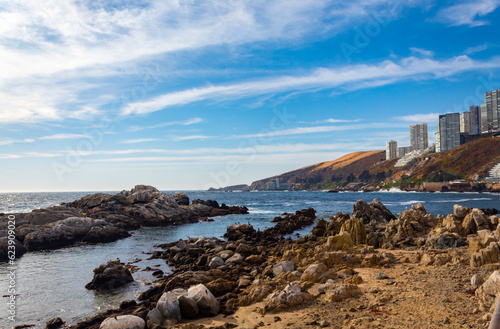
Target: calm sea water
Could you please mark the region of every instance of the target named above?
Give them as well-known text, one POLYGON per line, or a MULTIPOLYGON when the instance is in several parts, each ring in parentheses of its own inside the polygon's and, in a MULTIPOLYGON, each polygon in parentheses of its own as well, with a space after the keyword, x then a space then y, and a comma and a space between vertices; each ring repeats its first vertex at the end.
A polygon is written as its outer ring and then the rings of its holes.
MULTIPOLYGON (((145 260, 158 244, 201 235, 221 237, 228 226, 234 223, 250 223, 261 229, 272 226, 271 219, 285 212, 292 212, 303 208, 312 207, 317 210, 318 217, 327 217, 335 214, 339 211, 350 212, 355 201, 362 198, 368 202, 376 198, 382 201, 393 213, 398 214, 413 204, 422 203, 428 211, 434 214, 447 214, 452 212, 453 205, 457 203, 468 207, 489 208, 500 208, 500 195, 483 193, 392 193, 388 192, 362 193, 286 192, 230 192, 185 191, 191 199, 213 199, 229 205, 246 205, 250 211, 250 215, 236 215, 214 218, 214 222, 191 224, 177 227, 159 228, 145 228, 134 231, 132 237, 108 244, 80 245, 52 251, 44 251, 28 253, 16 261, 17 272, 16 289, 20 295, 17 300, 17 319, 15 324, 8 320, 7 305, 8 298, 2 297, 4 303, 0 303, 0 328, 9 328, 21 324, 34 324, 38 328, 44 328, 47 319, 58 316, 70 324, 103 310, 118 306, 121 301, 137 297, 142 291, 146 290, 154 279, 149 272, 140 271, 133 274, 135 282, 123 288, 107 293, 88 291, 83 287, 92 280, 92 270, 100 264, 117 257, 125 263, 140 259, 135 265, 141 268, 157 265, 166 272, 170 269, 160 260, 145 260)), ((27 212, 37 208, 43 208, 64 202, 72 201, 90 193, 88 192, 73 192, 71 193, 18 193, 0 194, 0 213, 27 212)), ((7 295, 8 287, 8 277, 7 264, 0 262, 0 295, 7 295)), ((310 232, 311 226, 298 233, 305 234, 310 232)))

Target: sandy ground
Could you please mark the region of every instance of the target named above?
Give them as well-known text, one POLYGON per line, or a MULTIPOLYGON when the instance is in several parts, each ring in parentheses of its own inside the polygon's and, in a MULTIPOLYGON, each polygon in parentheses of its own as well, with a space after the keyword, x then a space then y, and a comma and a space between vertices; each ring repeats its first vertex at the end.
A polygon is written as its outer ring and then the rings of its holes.
MULTIPOLYGON (((319 327, 342 328, 485 328, 489 325, 486 317, 487 310, 478 310, 478 301, 470 284, 470 279, 475 273, 487 278, 490 273, 483 269, 471 269, 468 265, 452 264, 441 266, 423 266, 417 263, 398 262, 385 268, 354 268, 363 281, 358 286, 363 292, 360 296, 333 303, 324 300, 321 296, 294 309, 281 313, 261 315, 256 311, 263 303, 240 308, 236 313, 230 316, 219 315, 216 317, 197 320, 191 324, 202 324, 206 326, 219 326, 227 323, 236 324, 240 328, 257 328, 261 327, 280 328, 310 328, 319 327), (376 277, 379 272, 386 274, 389 278, 377 280, 376 277)), ((390 251, 400 260, 404 257, 414 259, 417 252, 405 251, 390 251)), ((308 290, 313 294, 317 294, 317 284, 308 290)))

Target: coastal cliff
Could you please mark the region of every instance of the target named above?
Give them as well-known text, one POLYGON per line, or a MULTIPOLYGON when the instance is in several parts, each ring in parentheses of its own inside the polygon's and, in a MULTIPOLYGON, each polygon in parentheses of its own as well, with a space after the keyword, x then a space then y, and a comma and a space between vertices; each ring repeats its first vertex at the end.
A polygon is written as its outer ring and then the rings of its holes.
POLYGON ((500 183, 486 182, 484 180, 490 170, 496 165, 500 163, 500 138, 487 134, 476 138, 456 148, 446 152, 422 155, 400 167, 395 167, 397 160, 385 160, 385 151, 354 152, 335 160, 316 164, 253 182, 248 189, 255 190, 275 189, 277 179, 282 186, 290 190, 374 191, 382 189, 397 188, 408 191, 463 191, 476 192, 481 191, 500 192, 500 183))

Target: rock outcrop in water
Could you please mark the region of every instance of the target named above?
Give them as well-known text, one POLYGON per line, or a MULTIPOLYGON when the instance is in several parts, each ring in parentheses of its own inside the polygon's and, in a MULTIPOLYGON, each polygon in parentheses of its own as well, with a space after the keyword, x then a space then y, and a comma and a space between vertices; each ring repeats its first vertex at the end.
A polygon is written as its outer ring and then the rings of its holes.
MULTIPOLYGON (((482 277, 487 278, 486 271, 500 267, 500 240, 499 217, 495 215, 488 216, 481 210, 456 206, 453 214, 446 216, 428 214, 423 205, 415 205, 395 218, 378 200, 368 204, 361 200, 356 203, 352 216, 339 213, 328 220, 320 219, 310 234, 295 240, 285 236, 309 223, 314 223, 314 210, 306 209, 291 215, 285 214, 273 220, 275 226, 263 231, 255 230, 251 224, 236 224, 227 228, 226 240, 201 236, 162 245, 163 251, 155 251, 152 258, 161 259, 174 268, 173 273, 159 277, 155 285, 140 296, 138 304, 126 309, 112 310, 80 324, 74 328, 93 328, 105 319, 116 315, 133 314, 141 317, 149 324, 166 324, 167 319, 190 318, 200 315, 211 316, 217 313, 232 314, 240 308, 260 302, 259 307, 246 308, 245 312, 258 312, 263 324, 244 322, 244 327, 274 326, 279 327, 303 327, 307 325, 324 327, 359 328, 393 327, 397 328, 450 326, 460 327, 474 317, 476 326, 487 324, 487 315, 494 307, 494 295, 499 292, 499 275, 497 271, 483 283, 482 277), (298 312, 303 310, 302 316, 279 322, 288 315, 283 312, 270 323, 267 314, 288 311, 298 312), (198 288, 212 311, 200 312, 203 307, 193 295, 186 292, 198 288), (390 250, 378 249, 382 245, 390 250), (464 228, 471 227, 472 233, 464 228)), ((202 321, 186 328, 203 328, 202 321)))
POLYGON ((125 285, 129 283, 134 281, 133 277, 131 273, 119 259, 115 259, 102 264, 97 268, 93 270, 94 274, 93 280, 85 286, 86 289, 93 290, 111 290, 125 285))
MULTIPOLYGON (((166 226, 193 223, 210 217, 231 214, 243 214, 248 213, 248 209, 243 207, 220 205, 215 201, 209 201, 196 200, 189 206, 189 197, 183 193, 178 193, 171 195, 162 192, 151 186, 139 185, 128 191, 123 191, 115 195, 103 193, 88 195, 76 201, 44 209, 34 210, 30 213, 20 214, 14 214, 16 222, 16 253, 18 257, 27 251, 59 248, 81 242, 89 243, 110 242, 129 236, 128 230, 136 229, 145 226, 166 226)), ((2 237, 0 241, 0 260, 7 259, 7 241, 2 237)), ((7 233, 7 215, 2 215, 0 219, 0 230, 7 233)))

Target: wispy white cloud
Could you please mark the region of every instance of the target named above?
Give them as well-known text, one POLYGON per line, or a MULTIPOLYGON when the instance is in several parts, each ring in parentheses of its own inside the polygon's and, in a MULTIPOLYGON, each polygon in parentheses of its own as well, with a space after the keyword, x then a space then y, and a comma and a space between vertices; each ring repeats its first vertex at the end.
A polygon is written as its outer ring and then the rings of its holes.
POLYGON ((179 125, 183 126, 187 126, 203 122, 203 119, 198 117, 194 117, 196 118, 191 118, 186 120, 180 121, 163 122, 163 123, 147 126, 133 126, 129 128, 129 131, 138 131, 148 129, 153 129, 170 126, 179 125))
POLYGON ((415 114, 396 117, 394 118, 397 120, 415 123, 426 123, 431 122, 433 123, 438 121, 440 113, 429 113, 427 114, 415 114))
POLYGON ((53 135, 40 137, 40 138, 37 139, 44 140, 57 140, 66 139, 85 138, 91 138, 91 136, 83 134, 55 134, 53 135))
POLYGON ((478 17, 484 17, 497 9, 500 5, 500 0, 466 0, 440 10, 435 18, 444 23, 452 26, 467 25, 474 27, 489 24, 488 20, 480 19, 478 17))
POLYGON ((139 139, 127 140, 120 142, 123 144, 133 144, 140 143, 151 142, 164 141, 164 140, 156 138, 142 138, 144 139, 139 139))
POLYGON ((9 145, 19 143, 31 143, 36 141, 33 139, 3 139, 1 140, 0 141, 0 145, 9 145))
POLYGON ((359 119, 349 120, 337 119, 331 118, 327 118, 329 119, 320 120, 312 122, 308 122, 302 121, 298 123, 307 124, 317 124, 334 123, 350 123, 362 121, 359 119))
MULTIPOLYGON (((410 0, 359 0, 343 3, 327 0, 278 0, 270 2, 261 0, 244 0, 235 2, 230 0, 211 0, 200 2, 188 2, 149 0, 110 4, 101 1, 9 0, 0 3, 0 90, 0 123, 21 122, 59 121, 69 118, 84 120, 105 114, 99 108, 111 103, 124 92, 135 92, 129 86, 116 86, 105 81, 98 81, 93 85, 82 83, 82 76, 88 81, 105 77, 117 77, 132 73, 144 80, 148 79, 157 85, 158 79, 140 68, 146 58, 156 60, 155 56, 159 56, 180 51, 190 51, 210 46, 239 45, 257 42, 277 42, 284 44, 309 36, 330 36, 348 29, 369 17, 374 12, 392 12, 390 19, 397 19, 401 8, 415 5, 420 1, 410 0), (25 90, 32 96, 27 100, 25 90), (32 95, 36 86, 38 95, 32 95)), ((165 68, 164 76, 172 75, 167 62, 155 62, 165 68)))
POLYGON ((445 60, 437 60, 426 58, 409 57, 397 62, 387 60, 373 65, 349 65, 338 69, 324 68, 319 68, 305 75, 287 76, 263 79, 259 81, 243 82, 224 85, 216 85, 194 88, 165 94, 149 100, 131 103, 124 107, 122 114, 126 115, 151 113, 170 107, 208 99, 213 100, 236 99, 266 94, 299 91, 303 92, 327 89, 335 89, 338 93, 342 92, 390 84, 400 81, 410 79, 422 80, 444 78, 466 71, 500 67, 500 59, 496 58, 484 61, 476 61, 464 55, 455 57, 445 60))
MULTIPOLYGON (((362 143, 356 142, 330 143, 280 143, 263 145, 259 144, 239 147, 231 147, 227 148, 213 147, 186 149, 137 149, 78 151, 78 155, 84 157, 90 157, 90 161, 99 161, 103 159, 94 159, 97 157, 111 157, 129 155, 138 155, 130 158, 168 158, 165 156, 144 156, 150 154, 162 154, 170 156, 173 155, 182 155, 182 159, 196 159, 196 156, 233 155, 273 154, 280 154, 302 152, 316 152, 321 151, 328 152, 333 151, 356 150, 366 150, 377 145, 363 141, 362 143)), ((8 154, 0 154, 0 159, 15 159, 33 157, 45 158, 52 157, 59 157, 63 158, 70 154, 68 151, 53 151, 51 152, 24 152, 8 154)))
POLYGON ((337 131, 357 130, 368 129, 376 129, 391 128, 404 127, 407 125, 401 124, 400 125, 393 123, 368 123, 364 124, 339 125, 329 126, 299 127, 261 133, 238 135, 234 135, 229 138, 239 138, 243 139, 250 138, 273 137, 296 135, 312 134, 321 133, 325 133, 337 131))
POLYGON ((174 136, 169 138, 169 140, 174 141, 179 141, 196 140, 204 140, 209 139, 216 138, 215 136, 197 135, 190 135, 186 136, 174 136))
POLYGON ((413 55, 421 55, 429 57, 433 57, 435 53, 433 51, 420 48, 414 47, 410 47, 410 49, 413 55))
POLYGON ((467 48, 464 52, 464 54, 469 55, 477 53, 484 51, 488 49, 488 44, 483 44, 476 46, 467 48))
POLYGON ((59 157, 62 155, 59 153, 39 152, 23 152, 25 153, 13 154, 0 154, 0 159, 11 159, 30 158, 46 158, 59 157))

